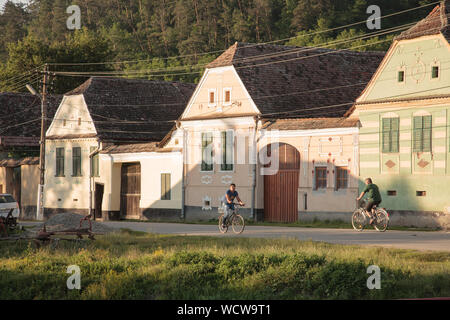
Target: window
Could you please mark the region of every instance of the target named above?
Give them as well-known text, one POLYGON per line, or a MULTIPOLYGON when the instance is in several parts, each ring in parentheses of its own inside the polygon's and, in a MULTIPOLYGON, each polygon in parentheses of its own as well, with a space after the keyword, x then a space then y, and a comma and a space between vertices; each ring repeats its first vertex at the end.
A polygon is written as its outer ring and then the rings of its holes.
POLYGON ((416 196, 421 197, 425 197, 426 195, 426 191, 416 191, 416 196))
POLYGON ((431 75, 432 79, 435 79, 439 77, 439 66, 432 66, 432 70, 431 75))
POLYGON ((81 118, 78 118, 78 126, 81 126, 81 118))
POLYGON ((161 176, 161 200, 171 200, 171 174, 169 173, 162 173, 161 176))
POLYGON ((348 168, 346 167, 337 167, 336 170, 336 190, 349 188, 348 187, 348 168))
POLYGON ((56 177, 64 177, 64 148, 56 148, 56 177))
POLYGON ((397 195, 397 191, 395 190, 388 190, 387 193, 388 196, 396 196, 397 195))
POLYGON ((233 150, 234 152, 234 139, 233 132, 231 131, 225 131, 221 133, 222 161, 221 166, 221 170, 224 171, 232 171, 233 169, 234 155, 233 150))
POLYGON ((231 88, 224 88, 223 91, 223 100, 224 98, 223 104, 226 105, 231 105, 231 88))
MULTIPOLYGON (((91 160, 91 177, 99 177, 99 153, 96 153, 95 155, 91 157, 90 162, 91 160)), ((90 148, 90 154, 92 154, 97 148, 98 147, 92 146, 90 148)))
POLYGON ((79 177, 82 175, 81 172, 81 148, 79 147, 73 147, 72 151, 73 163, 73 172, 72 176, 75 177, 79 177))
POLYGON ((413 133, 413 152, 431 152, 432 126, 432 115, 426 115, 424 116, 415 116, 413 119, 413 126, 414 124, 413 133))
POLYGON ((202 154, 201 171, 212 171, 213 169, 213 137, 212 133, 202 133, 202 154))
POLYGON ((315 189, 326 189, 327 187, 327 167, 316 167, 315 170, 315 189))
POLYGON ((208 105, 211 106, 215 106, 216 104, 216 89, 209 89, 209 91, 208 96, 209 94, 208 101, 208 105))
POLYGON ((401 70, 402 71, 398 71, 398 82, 400 83, 405 81, 405 71, 401 70))
POLYGON ((382 118, 382 153, 399 153, 399 120, 398 116, 393 118, 382 118))

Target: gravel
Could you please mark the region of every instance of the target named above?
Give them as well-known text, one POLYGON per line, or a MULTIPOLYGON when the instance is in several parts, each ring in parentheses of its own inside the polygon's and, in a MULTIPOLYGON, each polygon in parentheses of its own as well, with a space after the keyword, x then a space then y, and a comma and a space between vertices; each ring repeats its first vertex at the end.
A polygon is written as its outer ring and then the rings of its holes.
MULTIPOLYGON (((45 223, 47 231, 60 231, 68 229, 75 229, 79 228, 80 224, 80 220, 86 216, 82 215, 73 213, 61 213, 53 215, 50 219, 34 228, 36 230, 41 230, 45 223)), ((105 233, 114 232, 114 229, 102 223, 94 221, 90 221, 92 222, 92 232, 105 233)), ((83 221, 82 228, 89 228, 89 221, 83 221)))

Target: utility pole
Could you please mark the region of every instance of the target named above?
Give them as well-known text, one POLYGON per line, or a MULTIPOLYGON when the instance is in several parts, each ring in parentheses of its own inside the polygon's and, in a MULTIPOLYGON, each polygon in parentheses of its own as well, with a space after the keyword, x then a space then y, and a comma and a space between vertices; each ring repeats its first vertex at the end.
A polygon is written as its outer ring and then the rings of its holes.
POLYGON ((44 65, 43 78, 41 100, 41 123, 40 146, 40 160, 39 164, 40 174, 40 180, 38 194, 37 217, 38 220, 43 220, 44 216, 44 195, 45 173, 45 139, 46 129, 47 107, 47 97, 48 75, 48 65, 46 64, 44 65))

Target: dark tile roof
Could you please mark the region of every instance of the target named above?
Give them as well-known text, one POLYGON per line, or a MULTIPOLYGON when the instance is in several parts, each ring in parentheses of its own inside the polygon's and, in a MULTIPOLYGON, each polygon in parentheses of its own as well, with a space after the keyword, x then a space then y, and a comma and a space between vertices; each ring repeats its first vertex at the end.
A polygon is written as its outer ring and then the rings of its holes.
POLYGON ((26 157, 28 158, 18 159, 8 159, 0 160, 0 167, 18 167, 24 165, 38 165, 39 163, 39 157, 26 157))
POLYGON ((277 119, 270 121, 265 122, 262 127, 263 129, 272 130, 297 130, 318 129, 335 128, 339 128, 358 127, 359 123, 359 119, 355 117, 350 118, 310 118, 288 119, 277 119))
MULTIPOLYGON (((41 102, 39 98, 30 94, 24 93, 0 93, 0 138, 2 141, 2 145, 15 146, 19 146, 24 145, 29 146, 39 146, 41 109, 41 102)), ((47 117, 52 119, 60 103, 62 96, 55 95, 50 95, 48 98, 47 117)), ((50 121, 46 123, 49 125, 50 121)))
POLYGON ((440 3, 442 4, 436 6, 427 16, 412 27, 405 31, 395 38, 395 40, 405 40, 417 38, 422 36, 431 35, 442 33, 446 38, 448 42, 450 39, 450 29, 448 25, 448 18, 450 5, 450 1, 444 1, 440 3))
POLYGON ((104 78, 92 77, 80 86, 65 95, 74 95, 83 94, 86 103, 100 139, 106 141, 160 141, 171 129, 183 111, 195 88, 194 84, 175 82, 141 80, 118 78, 104 78))
POLYGON ((236 43, 206 67, 211 68, 233 65, 253 100, 263 115, 276 118, 297 117, 342 117, 351 106, 374 74, 384 55, 382 52, 357 52, 346 50, 338 50, 274 45, 266 44, 260 45, 244 43, 236 43), (330 108, 331 105, 342 105, 330 108))
POLYGON ((151 142, 147 143, 123 144, 116 144, 110 145, 104 148, 100 153, 107 154, 133 153, 156 152, 166 152, 179 151, 182 149, 176 148, 160 148, 158 142, 151 142))

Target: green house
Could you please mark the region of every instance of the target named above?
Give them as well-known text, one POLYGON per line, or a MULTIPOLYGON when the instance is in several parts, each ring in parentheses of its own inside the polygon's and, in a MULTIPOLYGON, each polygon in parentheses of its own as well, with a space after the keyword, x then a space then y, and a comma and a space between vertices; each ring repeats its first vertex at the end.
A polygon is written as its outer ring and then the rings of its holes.
POLYGON ((450 47, 450 29, 448 15, 450 8, 450 0, 437 5, 427 17, 395 38, 391 46, 372 79, 356 102, 352 116, 358 116, 361 123, 359 138, 360 162, 360 192, 363 188, 365 178, 370 177, 380 188, 383 200, 381 206, 387 208, 391 215, 391 224, 414 226, 423 226, 447 228, 450 226, 450 47))

